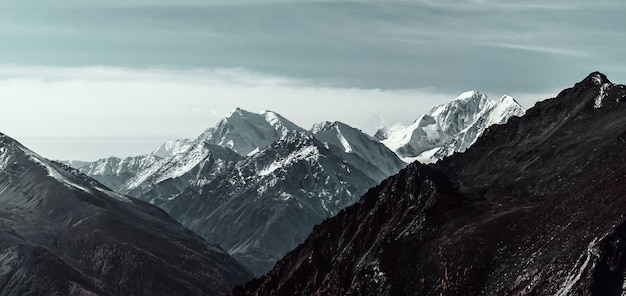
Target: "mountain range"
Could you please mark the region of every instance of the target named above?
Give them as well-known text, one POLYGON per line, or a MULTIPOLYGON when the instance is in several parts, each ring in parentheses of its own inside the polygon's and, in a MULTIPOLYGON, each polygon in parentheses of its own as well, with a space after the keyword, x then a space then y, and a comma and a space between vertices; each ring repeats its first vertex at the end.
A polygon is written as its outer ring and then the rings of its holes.
POLYGON ((369 188, 403 168, 406 164, 382 144, 358 130, 339 122, 326 122, 318 124, 308 131, 301 128, 274 112, 253 113, 237 108, 194 140, 180 140, 167 143, 150 154, 127 158, 108 158, 80 167, 81 172, 91 176, 120 192, 148 201, 164 209, 179 221, 208 240, 219 244, 256 274, 260 275, 270 269, 277 260, 304 240, 315 225, 354 202, 369 188), (168 151, 183 151, 174 154, 168 151))
MULTIPOLYGON (((341 122, 320 122, 307 131, 275 112, 253 113, 237 108, 194 140, 171 140, 147 155, 124 158, 111 157, 76 167, 83 173, 92 177, 118 192, 155 204, 165 210, 178 221, 209 241, 219 244, 257 276, 264 274, 281 258, 305 239, 315 225, 357 201, 367 190, 406 166, 404 162, 386 146, 390 142, 383 142, 341 122)), ((441 140, 427 146, 441 148, 441 153, 465 148, 490 124, 499 123, 524 111, 508 96, 495 103, 475 91, 471 97, 461 96, 449 103, 434 108, 437 120, 432 124, 442 136, 441 140)), ((391 139, 396 138, 391 130, 386 133, 391 139)), ((412 145, 421 139, 412 139, 412 145)))
POLYGON ((251 278, 250 273, 218 246, 210 244, 171 218, 161 209, 139 200, 116 193, 98 182, 68 166, 45 159, 4 134, 0 134, 0 295, 7 295, 218 295, 224 294, 233 286, 251 278))
POLYGON ((267 274, 235 289, 232 295, 624 295, 626 267, 626 165, 626 86, 611 83, 602 73, 594 72, 572 87, 564 90, 555 97, 538 103, 521 117, 513 117, 505 124, 488 127, 474 144, 462 153, 456 153, 434 164, 413 163, 368 191, 358 202, 317 226, 305 242, 289 253, 267 274))

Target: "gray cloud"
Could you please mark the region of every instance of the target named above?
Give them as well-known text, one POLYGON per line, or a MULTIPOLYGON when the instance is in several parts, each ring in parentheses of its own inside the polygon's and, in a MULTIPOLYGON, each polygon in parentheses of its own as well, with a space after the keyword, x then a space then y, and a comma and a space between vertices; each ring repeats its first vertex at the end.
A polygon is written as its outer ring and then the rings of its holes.
POLYGON ((510 80, 523 79, 530 80, 527 91, 547 90, 577 79, 591 71, 612 65, 626 42, 619 37, 626 22, 620 12, 624 5, 616 1, 559 1, 548 3, 537 1, 518 2, 501 1, 228 1, 61 1, 53 4, 14 4, 3 9, 0 35, 9 45, 0 50, 0 63, 71 65, 111 65, 135 67, 157 66, 175 68, 243 68, 258 72, 317 81, 321 85, 368 88, 411 88, 430 87, 450 91, 476 87, 477 75, 490 83, 484 87, 494 91, 517 91, 506 87, 510 80), (563 79, 544 79, 548 75, 558 75, 563 79), (516 75, 501 75, 505 71, 516 75))

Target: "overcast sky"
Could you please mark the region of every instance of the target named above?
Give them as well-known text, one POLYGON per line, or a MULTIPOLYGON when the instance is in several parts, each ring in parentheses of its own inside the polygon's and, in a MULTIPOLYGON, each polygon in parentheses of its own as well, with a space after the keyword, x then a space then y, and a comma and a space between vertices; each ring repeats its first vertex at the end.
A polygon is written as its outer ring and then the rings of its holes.
POLYGON ((445 103, 464 91, 473 89, 481 91, 496 99, 505 93, 513 96, 527 108, 582 79, 593 70, 603 71, 614 82, 626 83, 626 68, 621 61, 625 50, 626 6, 623 1, 479 1, 315 1, 107 0, 68 0, 52 1, 0 1, 0 131, 21 141, 43 156, 55 159, 95 159, 111 155, 124 156, 147 153, 166 139, 195 137, 237 106, 256 112, 272 109, 308 129, 315 122, 340 120, 372 134, 378 126, 400 122, 407 124, 437 104, 445 103))

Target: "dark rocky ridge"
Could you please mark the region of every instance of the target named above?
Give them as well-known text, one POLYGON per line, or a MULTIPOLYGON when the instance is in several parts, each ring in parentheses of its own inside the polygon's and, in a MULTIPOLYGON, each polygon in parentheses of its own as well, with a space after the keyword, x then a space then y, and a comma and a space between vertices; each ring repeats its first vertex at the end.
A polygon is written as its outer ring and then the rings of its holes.
POLYGON ((626 92, 624 86, 611 84, 604 75, 596 72, 554 98, 538 103, 521 118, 513 118, 505 125, 493 126, 466 152, 445 159, 436 165, 413 164, 366 193, 359 202, 317 226, 305 242, 280 261, 269 274, 234 289, 232 295, 480 295, 619 295, 623 293, 626 268, 626 183, 626 92))
POLYGON ((114 193, 96 181, 68 167, 44 159, 7 136, 0 134, 0 295, 221 295, 233 286, 250 278, 250 274, 223 250, 208 243, 172 219, 163 211, 144 202, 114 193))

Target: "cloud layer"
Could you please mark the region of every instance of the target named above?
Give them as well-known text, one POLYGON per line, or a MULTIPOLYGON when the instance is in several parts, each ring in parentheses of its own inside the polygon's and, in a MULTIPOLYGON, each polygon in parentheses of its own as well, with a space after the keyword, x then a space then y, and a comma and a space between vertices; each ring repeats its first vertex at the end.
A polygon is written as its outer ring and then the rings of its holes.
POLYGON ((519 91, 546 91, 578 79, 595 70, 601 70, 613 77, 626 78, 624 67, 615 66, 626 44, 622 31, 626 24, 621 12, 626 8, 624 2, 607 0, 593 1, 525 1, 521 3, 513 1, 466 0, 462 1, 253 1, 137 1, 77 1, 61 0, 49 4, 43 1, 14 1, 0 3, 0 36, 4 45, 0 49, 0 64, 40 64, 62 66, 103 65, 133 67, 192 68, 238 68, 285 77, 314 80, 327 86, 388 89, 433 87, 441 91, 475 88, 504 92, 519 91))

